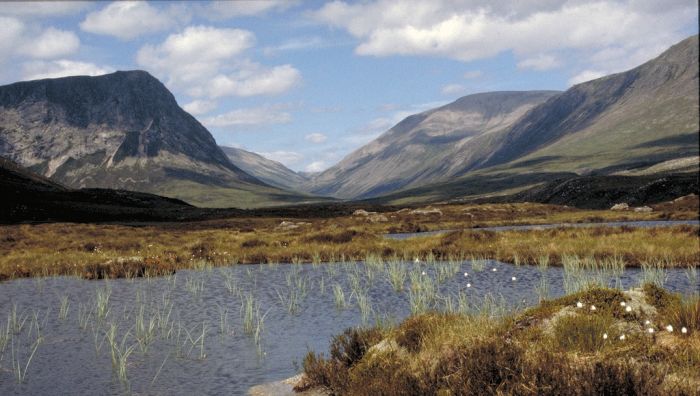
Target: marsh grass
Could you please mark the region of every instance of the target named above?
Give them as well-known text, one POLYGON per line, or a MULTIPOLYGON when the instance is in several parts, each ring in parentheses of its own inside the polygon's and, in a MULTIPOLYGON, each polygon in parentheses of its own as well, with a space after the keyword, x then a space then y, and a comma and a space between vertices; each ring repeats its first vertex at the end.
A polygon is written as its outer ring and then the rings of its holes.
MULTIPOLYGON (((79 224, 48 224, 0 226, 0 232, 10 237, 0 239, 0 280, 32 276, 75 275, 91 279, 168 275, 179 269, 199 268, 206 272, 217 266, 241 263, 266 263, 311 262, 318 266, 323 260, 358 261, 373 257, 388 259, 396 255, 406 258, 421 257, 427 264, 434 260, 446 260, 465 252, 476 257, 483 257, 516 264, 535 263, 540 255, 548 254, 552 265, 561 265, 563 255, 601 258, 614 256, 623 257, 627 265, 640 266, 642 261, 657 257, 669 257, 665 265, 681 266, 696 265, 700 259, 700 249, 697 243, 697 226, 682 226, 659 229, 635 229, 620 227, 570 228, 492 233, 474 230, 457 232, 449 237, 434 236, 411 240, 387 240, 380 236, 391 229, 401 229, 406 215, 397 213, 397 221, 385 224, 370 224, 352 216, 339 216, 330 220, 308 219, 314 226, 291 231, 278 230, 279 219, 271 218, 234 219, 199 223, 139 227, 79 224), (235 228, 244 223, 248 229, 254 229, 254 237, 235 228), (337 232, 342 227, 352 232, 337 232), (313 251, 309 252, 309 243, 313 243, 313 251), (146 249, 144 241, 152 241, 146 249)), ((594 216, 601 220, 616 217, 648 219, 662 214, 615 213, 604 211, 588 212, 542 205, 521 204, 468 206, 473 213, 482 213, 479 225, 504 223, 569 222, 583 221, 594 216)), ((465 219, 459 205, 441 207, 444 212, 454 214, 438 219, 411 219, 414 228, 419 225, 421 229, 438 229, 461 228, 460 219, 465 219)), ((697 218, 697 213, 685 212, 674 217, 697 218)))
POLYGON ((60 299, 60 304, 59 308, 58 315, 59 320, 63 321, 67 319, 70 304, 68 296, 63 295, 60 299))
MULTIPOLYGON (((409 317, 396 326, 347 330, 332 341, 328 357, 310 352, 304 360, 305 380, 295 389, 300 390, 321 386, 333 394, 375 394, 392 395, 415 394, 495 394, 551 395, 644 394, 650 395, 696 394, 700 351, 696 335, 672 333, 652 338, 636 327, 640 326, 639 318, 620 310, 620 302, 626 298, 618 289, 589 288, 555 300, 547 300, 525 311, 507 307, 503 299, 492 296, 469 305, 469 314, 458 314, 459 296, 442 297, 446 313, 430 311, 409 317), (573 307, 578 300, 601 307, 596 311, 574 311, 569 314, 557 314, 573 307), (549 322, 555 315, 557 320, 549 322)), ((682 309, 681 300, 652 285, 645 287, 645 293, 659 312, 656 322, 690 326, 693 318, 700 318, 698 300, 687 300, 682 309), (690 319, 672 319, 674 313, 682 310, 690 319)))
POLYGON ((12 367, 16 382, 19 383, 24 383, 31 363, 37 351, 39 346, 44 340, 40 335, 28 348, 29 352, 25 362, 23 363, 20 354, 20 344, 19 340, 16 347, 13 338, 11 341, 11 345, 12 367))
POLYGON ((342 287, 339 283, 335 283, 332 288, 333 288, 334 303, 336 308, 340 310, 344 309, 347 305, 345 297, 345 294, 342 287))

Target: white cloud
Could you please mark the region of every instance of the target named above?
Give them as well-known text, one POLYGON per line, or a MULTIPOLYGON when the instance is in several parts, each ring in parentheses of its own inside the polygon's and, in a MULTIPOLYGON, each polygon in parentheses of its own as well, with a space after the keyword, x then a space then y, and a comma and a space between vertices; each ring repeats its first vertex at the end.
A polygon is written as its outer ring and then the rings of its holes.
POLYGON ((606 75, 607 73, 601 71, 595 70, 584 70, 576 75, 569 79, 569 84, 573 85, 588 81, 602 77, 606 75))
POLYGON ((463 74, 464 79, 475 79, 480 77, 483 76, 483 72, 480 70, 472 70, 474 71, 468 71, 463 74))
MULTIPOLYGON (((572 2, 567 0, 508 2, 495 2, 488 0, 408 0, 400 2, 388 0, 355 3, 336 1, 325 4, 311 15, 314 19, 330 26, 344 29, 360 41, 355 50, 358 55, 384 56, 399 55, 418 55, 443 57, 465 61, 488 58, 511 50, 519 60, 532 58, 544 53, 554 56, 556 52, 575 50, 585 68, 600 68, 596 60, 587 58, 592 54, 611 47, 618 48, 626 55, 642 52, 651 53, 650 49, 665 48, 683 38, 697 22, 697 2, 688 0, 682 0, 664 3, 636 0, 593 0, 572 2)), ((623 55, 605 69, 613 72, 622 70, 629 66, 623 55)), ((537 66, 551 66, 542 61, 537 66)))
POLYGON ((70 31, 61 30, 51 27, 42 32, 38 37, 30 39, 26 39, 25 43, 19 50, 19 52, 33 58, 48 59, 62 57, 76 52, 80 45, 80 41, 77 35, 70 31))
POLYGON ((325 142, 327 140, 327 136, 321 133, 310 133, 305 136, 305 140, 306 140, 313 143, 318 144, 325 142))
POLYGON ((521 69, 530 69, 540 71, 544 71, 553 69, 560 66, 561 62, 555 57, 551 55, 545 54, 537 54, 539 55, 522 60, 517 63, 517 67, 521 69))
MULTIPOLYGON (((202 93, 214 98, 233 95, 237 96, 276 95, 285 92, 297 84, 301 81, 301 73, 289 64, 267 68, 257 64, 251 64, 249 68, 243 68, 234 73, 227 75, 220 74, 210 80, 208 85, 202 93)), ((199 90, 194 90, 193 93, 199 92, 199 90)))
POLYGON ((285 124, 291 122, 292 119, 291 114, 285 111, 281 111, 272 106, 264 106, 255 108, 239 109, 233 110, 228 112, 204 119, 203 123, 209 127, 251 127, 275 124, 285 124))
POLYGON ((337 44, 332 43, 321 37, 313 36, 309 37, 303 37, 290 39, 276 46, 271 46, 263 48, 263 53, 268 56, 275 55, 282 52, 299 51, 313 49, 327 48, 337 44))
POLYGON ((323 161, 313 161, 305 167, 305 171, 308 172, 320 172, 326 169, 327 168, 327 164, 323 161))
POLYGON ((16 44, 21 38, 25 28, 23 23, 15 18, 0 16, 0 57, 5 58, 16 49, 16 44))
POLYGON ((443 86, 441 89, 441 93, 448 96, 451 95, 461 94, 465 92, 466 91, 466 87, 462 85, 458 84, 450 84, 443 86))
POLYGON ((272 67, 268 67, 252 61, 245 56, 245 52, 255 44, 255 36, 250 31, 239 29, 217 28, 206 26, 189 26, 180 33, 169 35, 160 45, 145 45, 137 52, 137 63, 168 81, 168 85, 184 89, 190 96, 215 98, 232 95, 239 96, 274 95, 282 93, 301 82, 301 75, 298 70, 288 64, 272 67))
POLYGON ((83 30, 91 33, 114 36, 121 39, 128 40, 132 39, 144 34, 158 32, 172 27, 175 21, 173 17, 166 12, 161 11, 144 1, 114 1, 102 9, 89 13, 80 25, 83 30))
POLYGON ((254 0, 250 1, 244 0, 236 1, 214 1, 203 7, 198 10, 200 15, 211 20, 221 20, 239 17, 252 16, 261 15, 271 11, 282 11, 298 4, 298 1, 288 0, 268 0, 264 1, 254 0))
POLYGON ((216 109, 218 104, 215 101, 203 100, 198 99, 183 105, 183 109, 189 113, 193 115, 200 115, 208 113, 216 109))
POLYGON ((288 167, 297 164, 303 160, 304 156, 299 153, 291 151, 277 150, 279 151, 265 152, 259 152, 260 155, 268 159, 279 162, 283 164, 288 167))
POLYGON ((50 78, 55 78, 78 75, 83 75, 94 76, 106 74, 113 71, 110 67, 100 66, 91 63, 68 60, 62 59, 63 60, 45 61, 38 61, 28 62, 23 65, 23 78, 27 80, 50 78))

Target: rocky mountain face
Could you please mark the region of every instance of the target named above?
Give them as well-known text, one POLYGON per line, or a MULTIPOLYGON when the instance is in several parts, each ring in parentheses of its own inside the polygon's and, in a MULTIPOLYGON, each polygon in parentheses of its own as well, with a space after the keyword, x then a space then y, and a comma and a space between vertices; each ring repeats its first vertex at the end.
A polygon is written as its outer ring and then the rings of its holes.
POLYGON ((260 180, 272 186, 293 190, 299 188, 299 186, 308 181, 308 178, 288 168, 282 164, 276 161, 268 159, 258 154, 237 148, 221 146, 222 151, 226 154, 229 160, 238 168, 260 180))
POLYGON ((698 35, 678 43, 656 58, 632 70, 579 84, 564 92, 498 92, 468 96, 441 108, 408 117, 374 141, 349 155, 338 164, 314 178, 307 188, 312 192, 347 198, 370 198, 389 194, 416 202, 454 198, 487 180, 498 180, 497 189, 488 193, 524 188, 533 183, 564 175, 606 174, 643 168, 670 161, 697 156, 699 130, 698 63, 698 35))
POLYGON ((362 198, 375 196, 395 190, 454 178, 477 166, 491 154, 503 133, 527 112, 558 93, 554 91, 530 91, 526 92, 495 92, 470 95, 442 107, 408 117, 372 142, 347 156, 341 162, 318 175, 305 188, 314 193, 345 198, 362 198))
POLYGON ((33 171, 73 188, 91 187, 110 188, 151 192, 184 199, 197 204, 207 204, 215 196, 223 206, 246 206, 246 202, 235 197, 246 197, 249 202, 259 195, 284 197, 289 194, 269 186, 246 173, 231 163, 210 134, 197 120, 179 107, 174 97, 162 83, 144 71, 126 71, 95 77, 81 76, 20 82, 0 87, 0 154, 33 171))

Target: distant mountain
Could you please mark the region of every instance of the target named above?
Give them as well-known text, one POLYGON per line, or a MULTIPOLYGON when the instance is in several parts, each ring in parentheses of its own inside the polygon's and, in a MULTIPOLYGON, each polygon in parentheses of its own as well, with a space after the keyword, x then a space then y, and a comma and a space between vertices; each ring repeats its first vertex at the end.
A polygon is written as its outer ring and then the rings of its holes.
POLYGON ((73 188, 90 187, 108 188, 150 192, 183 199, 191 203, 210 206, 247 207, 297 201, 299 196, 270 186, 246 173, 231 163, 210 134, 196 119, 180 108, 173 96, 162 83, 144 71, 125 71, 96 77, 80 76, 20 82, 0 87, 0 154, 40 174, 73 188))
POLYGON ((541 183, 579 175, 626 173, 664 169, 681 162, 688 169, 698 169, 687 161, 698 156, 700 100, 698 96, 698 36, 695 35, 675 45, 656 58, 634 69, 576 85, 563 93, 544 92, 496 93, 470 95, 444 107, 408 117, 377 139, 346 157, 340 163, 314 178, 309 190, 317 193, 348 198, 379 198, 374 201, 398 204, 476 198, 513 193, 541 183))
POLYGON ((375 196, 396 190, 450 179, 466 173, 492 154, 505 131, 532 108, 546 101, 558 93, 557 91, 528 91, 524 92, 495 92, 470 95, 442 107, 408 117, 372 142, 347 156, 341 162, 318 175, 306 186, 307 190, 317 194, 348 198, 362 198, 375 196))
POLYGON ((569 171, 582 174, 647 166, 672 159, 697 155, 700 105, 699 95, 698 36, 695 35, 673 46, 659 56, 631 70, 576 85, 533 110, 512 126, 497 148, 481 168, 509 163, 510 168, 569 171))
POLYGON ((272 186, 292 190, 299 188, 298 187, 309 180, 301 174, 295 172, 276 161, 268 159, 258 154, 237 148, 221 146, 222 151, 226 154, 229 160, 238 168, 260 180, 272 186))

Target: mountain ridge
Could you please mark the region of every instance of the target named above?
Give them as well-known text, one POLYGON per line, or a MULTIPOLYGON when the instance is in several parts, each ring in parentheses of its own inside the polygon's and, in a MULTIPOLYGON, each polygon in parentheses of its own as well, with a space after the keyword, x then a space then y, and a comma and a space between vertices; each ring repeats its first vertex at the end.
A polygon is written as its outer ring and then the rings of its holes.
POLYGON ((74 188, 92 187, 122 189, 155 193, 184 199, 191 203, 226 207, 237 206, 246 207, 308 199, 293 193, 270 186, 236 167, 217 145, 213 137, 203 125, 180 107, 174 97, 162 83, 145 71, 120 71, 96 77, 79 76, 18 82, 0 87, 0 154, 31 170, 74 188))

